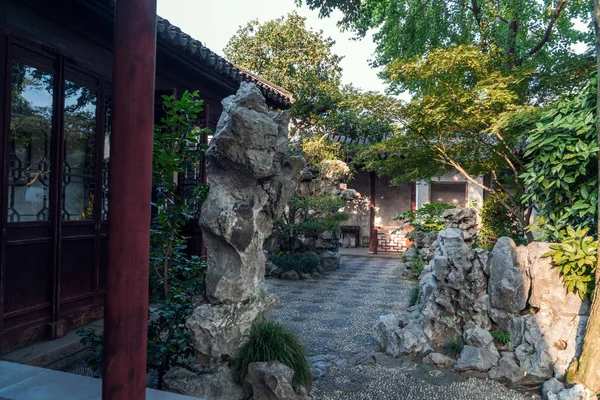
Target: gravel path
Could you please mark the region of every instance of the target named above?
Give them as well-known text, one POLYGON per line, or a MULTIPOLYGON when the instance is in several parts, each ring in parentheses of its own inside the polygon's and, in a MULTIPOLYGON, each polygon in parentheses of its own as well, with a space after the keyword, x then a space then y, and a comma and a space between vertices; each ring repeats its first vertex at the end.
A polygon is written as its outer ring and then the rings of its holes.
POLYGON ((371 334, 371 328, 378 316, 408 307, 411 291, 415 284, 399 277, 398 271, 393 270, 398 261, 390 258, 360 257, 345 257, 339 269, 329 273, 324 278, 298 281, 267 280, 267 290, 280 298, 280 303, 271 314, 271 318, 282 322, 297 333, 307 348, 316 379, 312 393, 316 400, 368 400, 431 400, 522 400, 540 397, 517 393, 493 381, 471 378, 448 371, 441 371, 403 359, 393 359, 378 352, 371 334))

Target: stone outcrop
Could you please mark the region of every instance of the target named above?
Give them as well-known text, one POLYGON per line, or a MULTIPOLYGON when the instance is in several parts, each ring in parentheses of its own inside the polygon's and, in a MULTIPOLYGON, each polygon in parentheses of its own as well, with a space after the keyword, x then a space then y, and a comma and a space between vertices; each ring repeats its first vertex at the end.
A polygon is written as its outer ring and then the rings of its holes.
POLYGON ((175 393, 198 397, 208 400, 240 400, 245 399, 245 392, 243 388, 234 382, 232 372, 228 367, 224 365, 207 367, 196 364, 192 364, 188 369, 179 367, 171 368, 163 378, 163 382, 165 390, 175 393))
MULTIPOLYGON (((463 242, 464 232, 450 228, 439 233, 433 258, 420 275, 418 304, 401 313, 381 316, 374 327, 374 338, 389 355, 425 355, 430 352, 441 350, 449 340, 460 341, 465 345, 454 368, 459 371, 487 372, 490 378, 514 384, 539 384, 554 377, 562 379, 570 363, 580 350, 589 312, 589 301, 582 302, 576 294, 566 292, 558 272, 549 259, 541 256, 550 249, 548 243, 532 243, 527 246, 517 246, 510 238, 501 238, 491 253, 481 249, 472 249, 463 242), (492 330, 510 333, 510 343, 503 345, 494 341, 491 334, 492 330)), ((556 399, 580 394, 570 389, 550 397, 556 399)))
POLYGON ((565 389, 555 393, 549 392, 546 400, 593 400, 592 393, 588 390, 582 385, 576 385, 571 388, 565 389))
MULTIPOLYGON (((281 251, 286 252, 291 251, 292 246, 295 253, 313 254, 319 257, 320 265, 313 270, 312 274, 316 274, 320 275, 324 272, 338 269, 341 261, 340 244, 340 229, 333 231, 324 231, 318 234, 312 235, 301 234, 296 237, 292 244, 288 244, 285 240, 279 240, 274 235, 269 239, 270 245, 267 246, 267 251, 273 253, 281 251)), ((291 279, 282 275, 282 271, 272 268, 266 271, 268 277, 283 279, 291 279)), ((302 280, 302 277, 297 278, 302 280)))
POLYGON ((461 230, 456 229, 448 229, 440 232, 437 239, 438 243, 433 260, 425 268, 420 277, 420 287, 419 304, 416 308, 405 313, 384 315, 375 323, 374 334, 377 341, 387 353, 395 356, 429 352, 431 349, 442 348, 450 338, 462 338, 466 328, 477 327, 487 331, 492 327, 487 313, 488 303, 487 287, 484 266, 487 261, 487 255, 478 250, 471 249, 463 242, 461 230))
POLYGON ((305 400, 310 399, 304 388, 298 388, 294 390, 292 383, 294 373, 290 368, 283 364, 276 362, 261 362, 259 363, 251 363, 248 367, 248 373, 244 381, 244 387, 246 391, 246 395, 254 400, 305 400))
POLYGON ((471 246, 476 238, 477 230, 477 211, 473 208, 455 208, 445 210, 442 216, 445 221, 445 229, 453 228, 458 229, 463 233, 463 239, 467 245, 471 246))
MULTIPOLYGON (((457 229, 461 231, 463 240, 470 247, 473 243, 476 237, 477 217, 477 213, 475 209, 467 208, 457 208, 445 210, 442 216, 444 219, 446 229, 457 229)), ((414 245, 405 252, 405 263, 410 267, 413 257, 417 256, 427 262, 433 259, 437 245, 438 232, 431 232, 412 231, 409 235, 414 245)))
POLYGON ((232 359, 248 333, 253 322, 259 317, 266 316, 275 304, 275 300, 264 291, 265 259, 263 252, 264 241, 271 235, 274 221, 280 216, 287 202, 296 190, 297 181, 304 159, 288 155, 288 114, 269 110, 261 93, 254 84, 242 83, 237 93, 223 100, 223 112, 218 123, 216 132, 206 152, 209 194, 202 206, 200 222, 207 251, 206 296, 209 302, 196 308, 185 325, 193 332, 193 342, 200 362, 204 364, 214 364, 232 359))
POLYGON ((201 360, 207 362, 214 362, 225 361, 234 357, 237 350, 248 335, 255 320, 267 314, 276 306, 277 300, 263 291, 245 302, 238 302, 216 305, 204 304, 196 308, 185 325, 193 332, 193 343, 198 354, 207 357, 201 360))

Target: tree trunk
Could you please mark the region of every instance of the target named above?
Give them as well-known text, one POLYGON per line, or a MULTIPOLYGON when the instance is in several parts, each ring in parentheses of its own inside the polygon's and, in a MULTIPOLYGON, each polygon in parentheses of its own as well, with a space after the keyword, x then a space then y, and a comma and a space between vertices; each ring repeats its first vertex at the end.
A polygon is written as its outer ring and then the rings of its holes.
MULTIPOLYGON (((586 330, 581 356, 572 365, 567 376, 567 380, 571 383, 580 383, 590 390, 595 393, 600 393, 600 250, 599 248, 595 278, 596 285, 590 314, 586 330)), ((600 0, 594 0, 594 21, 596 42, 597 66, 600 77, 600 0)), ((596 126, 598 143, 600 144, 600 90, 599 89, 597 95, 596 114, 596 126)), ((598 208, 598 215, 600 215, 600 202, 598 208)), ((598 162, 600 168, 600 153, 598 162)), ((600 178, 598 190, 600 191, 600 178)), ((600 89, 600 78, 598 82, 600 89)), ((600 229, 600 218, 598 222, 600 229)))

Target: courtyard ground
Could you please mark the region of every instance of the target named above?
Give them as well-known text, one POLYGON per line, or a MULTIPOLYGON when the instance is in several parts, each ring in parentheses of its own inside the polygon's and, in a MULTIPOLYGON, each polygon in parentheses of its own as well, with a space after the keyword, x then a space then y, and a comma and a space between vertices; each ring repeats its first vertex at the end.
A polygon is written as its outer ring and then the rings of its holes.
POLYGON ((393 258, 353 256, 344 256, 339 269, 329 273, 323 278, 298 281, 267 280, 267 290, 279 297, 280 302, 271 315, 272 319, 282 322, 298 335, 308 350, 313 372, 317 376, 312 393, 315 399, 382 400, 442 400, 522 400, 540 397, 536 395, 518 393, 494 381, 473 378, 419 364, 409 359, 395 359, 379 353, 371 334, 371 328, 379 315, 407 309, 415 283, 401 277, 396 267, 398 260, 393 258))

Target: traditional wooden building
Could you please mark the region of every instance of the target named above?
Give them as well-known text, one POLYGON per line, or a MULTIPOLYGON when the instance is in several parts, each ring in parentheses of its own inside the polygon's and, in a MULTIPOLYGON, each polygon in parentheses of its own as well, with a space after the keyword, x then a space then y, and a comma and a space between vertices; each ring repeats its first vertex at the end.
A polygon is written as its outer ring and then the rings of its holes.
MULTIPOLYGON (((120 110, 114 110, 112 99, 114 0, 0 0, 0 329, 0 355, 41 338, 53 338, 102 315, 106 289, 108 195, 111 152, 111 117, 120 110)), ((236 67, 159 16, 157 26, 156 69, 155 83, 157 98, 162 94, 198 90, 206 105, 201 125, 214 129, 221 112, 221 99, 236 92, 241 81, 251 81, 259 86, 271 107, 285 109, 291 105, 292 97, 289 92, 236 67)), ((200 173, 182 180, 182 187, 203 178, 200 173)), ((201 251, 197 239, 193 251, 201 251)))

